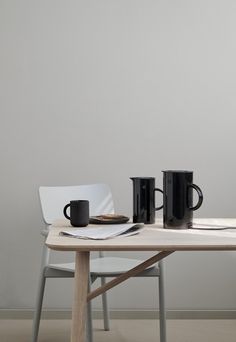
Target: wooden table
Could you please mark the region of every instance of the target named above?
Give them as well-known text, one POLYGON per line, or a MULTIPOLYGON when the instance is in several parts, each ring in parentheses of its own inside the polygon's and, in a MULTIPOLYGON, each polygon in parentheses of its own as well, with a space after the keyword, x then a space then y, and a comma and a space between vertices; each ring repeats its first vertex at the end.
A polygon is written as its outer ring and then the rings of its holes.
MULTIPOLYGON (((72 317, 71 342, 85 342, 86 303, 92 299, 129 278, 137 274, 153 264, 161 260, 176 251, 231 251, 236 250, 236 230, 201 231, 192 229, 182 230, 163 229, 162 220, 157 220, 155 224, 147 226, 137 235, 126 237, 117 237, 113 239, 99 241, 91 240, 84 240, 61 236, 58 234, 67 227, 64 222, 58 222, 51 226, 50 232, 46 241, 46 245, 51 249, 59 251, 76 251, 74 297, 72 317), (88 287, 89 265, 90 251, 154 251, 158 253, 127 272, 110 281, 104 285, 88 293, 88 287)), ((236 227, 236 219, 199 219, 193 221, 197 223, 206 223, 212 226, 223 225, 236 227)))

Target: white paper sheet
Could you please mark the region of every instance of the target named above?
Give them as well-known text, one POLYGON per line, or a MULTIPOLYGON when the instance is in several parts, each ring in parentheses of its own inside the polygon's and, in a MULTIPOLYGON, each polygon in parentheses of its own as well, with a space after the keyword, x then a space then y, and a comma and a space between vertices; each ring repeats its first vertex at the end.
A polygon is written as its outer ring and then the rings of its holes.
POLYGON ((112 238, 118 236, 128 236, 136 234, 138 234, 140 230, 143 226, 143 224, 133 224, 125 223, 127 224, 103 225, 98 225, 91 227, 80 228, 76 228, 68 230, 63 230, 60 234, 65 236, 65 235, 77 238, 85 239, 89 239, 102 240, 112 238))

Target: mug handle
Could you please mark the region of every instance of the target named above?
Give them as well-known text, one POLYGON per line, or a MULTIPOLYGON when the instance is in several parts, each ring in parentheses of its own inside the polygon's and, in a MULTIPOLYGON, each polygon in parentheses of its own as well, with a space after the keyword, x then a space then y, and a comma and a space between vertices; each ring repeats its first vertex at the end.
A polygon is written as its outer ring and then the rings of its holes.
MULTIPOLYGON (((155 188, 154 191, 155 194, 155 191, 158 191, 162 193, 163 195, 163 191, 161 189, 157 188, 155 188)), ((162 205, 159 207, 155 208, 155 211, 159 210, 163 208, 163 205, 162 205)))
POLYGON ((70 219, 70 218, 67 214, 67 210, 69 206, 70 208, 70 203, 66 205, 63 210, 64 215, 69 221, 70 219))
POLYGON ((203 195, 201 190, 197 185, 193 184, 189 185, 189 187, 191 187, 197 191, 199 198, 198 203, 193 207, 189 207, 189 209, 194 211, 195 210, 199 209, 202 204, 203 200, 203 195))

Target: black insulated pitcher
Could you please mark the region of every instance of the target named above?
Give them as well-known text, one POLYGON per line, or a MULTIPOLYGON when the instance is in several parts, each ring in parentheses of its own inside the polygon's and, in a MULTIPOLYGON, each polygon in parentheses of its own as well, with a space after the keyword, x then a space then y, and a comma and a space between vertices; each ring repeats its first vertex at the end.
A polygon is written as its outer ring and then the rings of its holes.
POLYGON ((151 224, 155 222, 155 211, 162 209, 163 205, 155 209, 155 191, 163 192, 162 190, 155 188, 155 177, 132 177, 130 178, 133 182, 133 223, 140 223, 151 224))
POLYGON ((184 170, 167 170, 163 172, 163 199, 164 211, 163 215, 164 225, 165 228, 175 228, 184 229, 192 227, 193 211, 197 210, 202 205, 203 199, 203 195, 201 189, 195 184, 193 184, 193 172, 184 170), (193 189, 197 192, 198 196, 198 201, 196 205, 193 205, 193 189))

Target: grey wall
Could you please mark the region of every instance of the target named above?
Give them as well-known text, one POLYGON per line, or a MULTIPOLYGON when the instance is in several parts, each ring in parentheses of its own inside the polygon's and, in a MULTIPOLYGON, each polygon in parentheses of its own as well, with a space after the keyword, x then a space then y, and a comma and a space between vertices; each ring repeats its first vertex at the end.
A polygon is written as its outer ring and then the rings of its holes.
MULTIPOLYGON (((115 199, 117 212, 132 215, 132 186, 129 176, 155 176, 157 185, 162 186, 162 169, 194 169, 195 182, 204 190, 205 201, 203 207, 195 214, 202 217, 234 217, 236 201, 235 131, 236 47, 235 39, 236 21, 236 1, 197 0, 167 1, 136 0, 32 1, 0 0, 0 95, 1 121, 0 130, 1 144, 0 211, 1 229, 0 252, 0 308, 31 308, 34 304, 42 244, 42 240, 39 234, 42 223, 37 191, 39 185, 64 185, 106 182, 111 185, 115 199)), ((167 305, 169 309, 234 309, 236 305, 235 253, 222 253, 177 253, 171 256, 166 263, 167 291, 167 305)), ((153 308, 157 304, 152 300, 157 291, 155 280, 130 281, 111 291, 110 303, 113 308, 153 308), (135 285, 136 294, 132 291, 135 285)), ((45 306, 51 308, 70 307, 71 296, 65 292, 71 292, 72 282, 64 279, 60 284, 52 280, 47 287, 45 306)))

